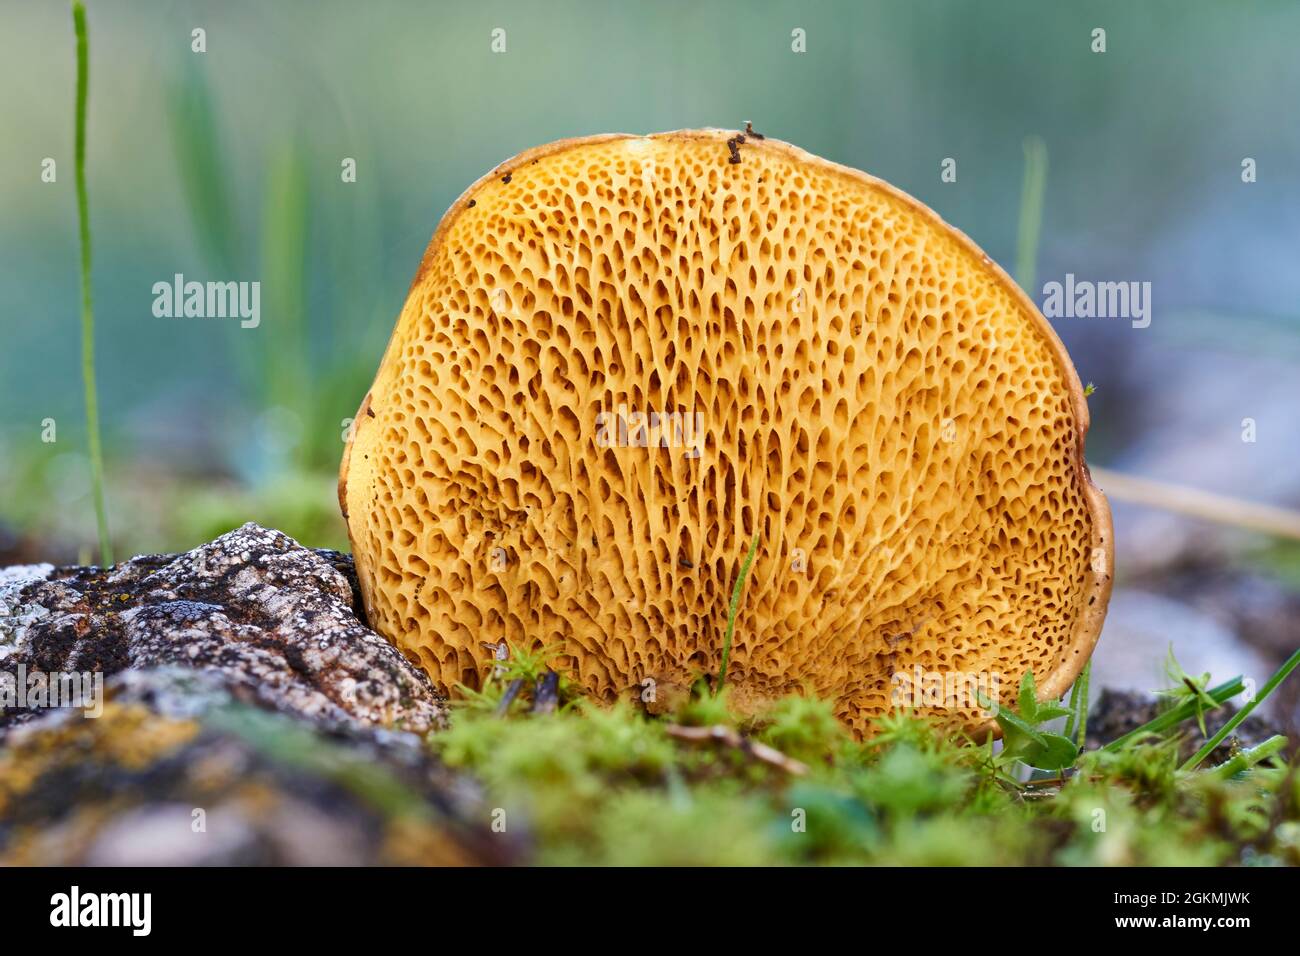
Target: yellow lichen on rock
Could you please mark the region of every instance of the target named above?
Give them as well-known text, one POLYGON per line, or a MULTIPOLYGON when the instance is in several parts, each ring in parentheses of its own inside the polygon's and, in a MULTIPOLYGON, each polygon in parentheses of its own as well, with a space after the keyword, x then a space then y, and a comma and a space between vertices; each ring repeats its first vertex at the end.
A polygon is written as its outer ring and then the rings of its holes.
MULTIPOLYGON (((761 539, 738 615, 727 681, 742 708, 798 688, 830 699, 855 732, 897 703, 901 675, 992 675, 1005 701, 1028 668, 1045 698, 1065 691, 1093 649, 1110 589, 1110 514, 1082 461, 1088 414, 1081 386, 1062 345, 1032 303, 973 243, 913 199, 880 181, 778 142, 713 130, 642 136, 608 136, 550 144, 515 157, 473 185, 447 213, 428 247, 344 456, 339 489, 370 621, 446 689, 478 685, 493 663, 490 644, 553 645, 580 684, 597 697, 668 692, 718 670, 732 584, 754 533, 761 539)), ((921 705, 969 727, 989 727, 986 713, 971 699, 921 705)))
POLYGON ((165 757, 190 741, 197 734, 198 726, 194 721, 158 718, 141 705, 123 705, 108 701, 98 719, 83 720, 79 714, 57 726, 37 732, 27 728, 10 731, 12 736, 0 751, 0 815, 8 812, 11 802, 25 795, 42 778, 75 762, 97 761, 122 770, 138 771, 165 757))

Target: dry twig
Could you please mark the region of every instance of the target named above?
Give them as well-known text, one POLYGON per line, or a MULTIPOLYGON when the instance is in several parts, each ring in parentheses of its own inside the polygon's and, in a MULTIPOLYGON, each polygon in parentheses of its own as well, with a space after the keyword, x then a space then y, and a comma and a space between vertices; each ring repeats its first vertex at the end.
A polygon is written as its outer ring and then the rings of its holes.
POLYGON ((715 725, 707 727, 694 727, 679 725, 670 725, 665 729, 668 735, 676 739, 694 743, 716 743, 739 750, 746 755, 796 776, 802 776, 808 774, 808 766, 787 756, 774 748, 746 738, 725 725, 715 725))

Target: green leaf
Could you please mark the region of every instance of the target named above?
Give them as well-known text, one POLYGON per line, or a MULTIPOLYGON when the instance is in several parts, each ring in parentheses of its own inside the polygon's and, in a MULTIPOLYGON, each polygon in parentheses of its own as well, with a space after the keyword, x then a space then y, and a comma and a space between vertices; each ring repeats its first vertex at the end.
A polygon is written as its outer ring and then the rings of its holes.
POLYGON ((1072 713, 1070 709, 1053 702, 1047 704, 1039 705, 1036 716, 1036 723, 1040 724, 1061 717, 1068 716, 1072 713))
POLYGON ((1034 724, 1039 722, 1037 715, 1038 711, 1038 704, 1036 686, 1032 670, 1027 670, 1022 679, 1020 686, 1018 701, 1020 715, 1027 721, 1034 724))
POLYGON ((1172 685, 1168 688, 1156 691, 1156 695, 1178 701, 1186 700, 1192 703, 1199 728, 1203 737, 1208 735, 1205 722, 1205 712, 1207 708, 1212 710, 1218 707, 1219 703, 1206 689, 1211 677, 1209 671, 1194 679, 1184 670, 1175 657, 1172 642, 1168 649, 1165 667, 1165 672, 1172 685))
POLYGON ((1021 746, 1027 742, 1046 747, 1044 736, 1015 712, 1002 707, 995 718, 1004 732, 1005 750, 1019 752, 1021 746))
POLYGON ((1063 769, 1072 766, 1078 757, 1079 751, 1075 743, 1067 737, 1052 733, 1043 733, 1039 735, 1044 743, 1036 749, 1029 750, 1020 756, 1021 761, 1036 769, 1050 771, 1063 769))

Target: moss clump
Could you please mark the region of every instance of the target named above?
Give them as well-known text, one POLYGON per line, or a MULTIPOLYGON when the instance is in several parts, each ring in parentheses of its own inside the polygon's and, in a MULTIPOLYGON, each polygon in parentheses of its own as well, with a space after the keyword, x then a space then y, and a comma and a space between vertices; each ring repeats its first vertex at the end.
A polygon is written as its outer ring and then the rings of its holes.
POLYGON ((1233 780, 1178 771, 1176 738, 1149 738, 1114 752, 1088 751, 1068 775, 1017 782, 988 746, 951 738, 924 720, 897 714, 880 720, 876 736, 860 744, 847 736, 828 703, 798 696, 782 700, 761 718, 742 721, 729 714, 724 695, 702 692, 667 718, 653 718, 627 703, 609 709, 573 700, 546 714, 531 714, 524 694, 503 711, 496 704, 514 678, 495 682, 454 716, 449 730, 430 736, 430 745, 447 765, 474 773, 488 791, 487 805, 502 813, 507 832, 524 836, 532 861, 545 864, 650 865, 892 864, 897 865, 1169 865, 1300 864, 1300 794, 1282 766, 1261 766, 1233 780))

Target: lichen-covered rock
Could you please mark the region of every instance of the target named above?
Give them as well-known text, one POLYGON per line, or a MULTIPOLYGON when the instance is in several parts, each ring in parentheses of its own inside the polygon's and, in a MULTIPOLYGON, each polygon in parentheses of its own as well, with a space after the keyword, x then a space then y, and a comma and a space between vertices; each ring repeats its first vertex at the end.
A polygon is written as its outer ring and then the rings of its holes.
POLYGON ((491 811, 472 779, 449 771, 426 748, 422 734, 443 724, 446 708, 423 673, 360 620, 350 557, 304 548, 281 533, 249 524, 184 555, 138 557, 108 569, 29 566, 0 570, 0 675, 13 685, 18 674, 101 674, 104 690, 94 708, 9 706, 0 692, 0 865, 464 864, 512 862, 520 852, 515 836, 491 832, 491 811))
POLYGON ((109 702, 97 720, 63 710, 6 731, 0 739, 0 865, 448 865, 509 863, 520 854, 519 840, 490 830, 490 811, 468 778, 453 775, 432 758, 415 735, 363 729, 333 730, 231 700, 212 674, 175 668, 127 673, 150 678, 109 702), (177 704, 190 711, 200 701, 197 715, 171 712, 177 704))
MULTIPOLYGON (((239 699, 328 724, 398 727, 420 733, 436 728, 445 717, 444 705, 425 675, 359 619, 348 556, 303 548, 286 535, 250 523, 184 555, 138 557, 108 569, 31 566, 0 571, 0 672, 99 673, 108 681, 124 671, 175 665, 211 672, 239 699)), ((0 710, 0 727, 32 717, 32 707, 10 707, 0 710)))

